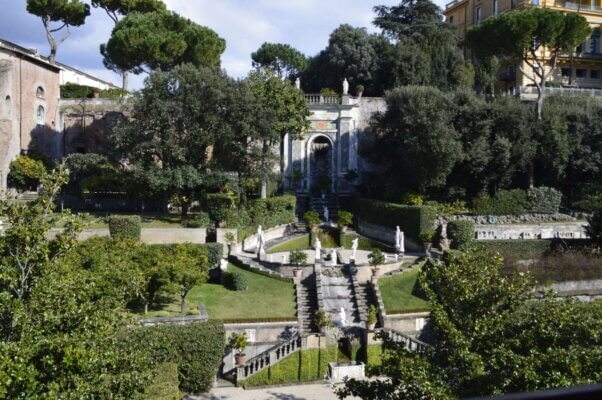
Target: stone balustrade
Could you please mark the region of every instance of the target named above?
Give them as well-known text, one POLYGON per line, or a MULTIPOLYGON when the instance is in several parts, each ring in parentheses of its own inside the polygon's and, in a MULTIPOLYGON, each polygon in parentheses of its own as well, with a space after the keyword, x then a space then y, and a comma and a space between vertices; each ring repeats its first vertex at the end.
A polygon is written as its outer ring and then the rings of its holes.
POLYGON ((306 100, 307 100, 309 104, 337 104, 335 105, 341 104, 341 100, 340 96, 336 95, 324 94, 305 94, 304 96, 306 100))
POLYGON ((418 339, 412 337, 401 332, 389 329, 382 329, 382 334, 386 339, 390 340, 395 343, 401 344, 406 350, 413 352, 420 352, 424 351, 432 346, 418 339))
POLYGON ((266 368, 279 362, 290 355, 300 350, 302 346, 302 338, 296 333, 292 338, 273 347, 249 360, 243 365, 237 366, 236 377, 237 381, 243 381, 247 379, 266 368))

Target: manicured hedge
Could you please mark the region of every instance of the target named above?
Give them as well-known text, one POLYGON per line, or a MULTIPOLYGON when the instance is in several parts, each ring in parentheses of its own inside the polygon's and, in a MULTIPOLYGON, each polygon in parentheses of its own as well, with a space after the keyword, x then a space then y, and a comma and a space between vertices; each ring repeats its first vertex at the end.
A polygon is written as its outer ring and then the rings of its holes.
POLYGON ((222 284, 226 287, 231 290, 238 291, 245 291, 248 287, 248 281, 245 275, 239 272, 225 272, 222 277, 222 284))
POLYGON ((370 223, 385 226, 394 229, 397 225, 410 238, 416 241, 420 241, 420 233, 433 229, 436 212, 434 208, 426 206, 415 206, 395 204, 369 199, 359 199, 356 203, 355 211, 360 220, 370 223))
POLYGON ((220 261, 224 255, 224 247, 222 243, 207 243, 200 246, 206 248, 207 252, 207 256, 210 266, 213 267, 219 265, 220 261))
POLYGON ((468 245, 474 241, 475 237, 475 229, 476 225, 473 221, 465 220, 457 220, 451 221, 447 224, 447 237, 451 240, 451 244, 452 248, 457 249, 464 249, 468 245))
POLYGON ((225 344, 225 331, 222 321, 211 320, 205 322, 193 323, 186 325, 174 325, 170 324, 134 329, 129 332, 129 340, 133 343, 143 343, 150 353, 153 360, 159 363, 172 362, 177 364, 181 390, 188 393, 200 393, 208 391, 212 386, 218 369, 222 362, 223 353, 225 344))
POLYGON ((487 251, 500 253, 504 257, 509 257, 515 259, 536 259, 541 257, 552 250, 552 240, 485 240, 479 242, 487 251))
POLYGON ((128 238, 136 240, 140 240, 141 232, 141 220, 140 216, 135 215, 131 216, 127 216, 113 215, 108 218, 108 224, 109 230, 111 237, 115 237, 128 238))
POLYGON ((529 204, 530 212, 534 213, 551 214, 558 213, 561 203, 562 197, 562 193, 554 188, 544 187, 539 187, 535 188, 531 188, 527 191, 527 195, 529 204))
POLYGON ((258 386, 282 384, 287 383, 323 380, 328 370, 328 362, 336 362, 337 352, 337 346, 331 346, 324 349, 317 349, 303 350, 293 354, 281 362, 267 368, 246 380, 238 383, 241 386, 249 387, 258 386))
POLYGON ((178 364, 171 362, 167 362, 158 365, 155 371, 154 377, 145 392, 144 397, 145 400, 180 400, 182 396, 179 389, 178 368, 178 364))
POLYGON ((204 212, 201 212, 201 213, 194 215, 186 222, 186 226, 189 228, 208 228, 212 225, 211 220, 208 213, 204 212))

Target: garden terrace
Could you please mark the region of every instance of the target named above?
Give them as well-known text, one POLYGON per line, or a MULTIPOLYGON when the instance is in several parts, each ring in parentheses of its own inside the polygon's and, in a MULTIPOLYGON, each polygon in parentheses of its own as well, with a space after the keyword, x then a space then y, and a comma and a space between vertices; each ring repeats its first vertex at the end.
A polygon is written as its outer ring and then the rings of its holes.
MULTIPOLYGON (((254 273, 229 263, 227 271, 240 273, 247 278, 248 288, 242 291, 235 291, 228 289, 221 284, 215 283, 207 283, 193 288, 188 295, 186 300, 189 310, 196 310, 200 304, 205 304, 210 319, 221 319, 227 322, 247 322, 296 320, 295 292, 292 282, 254 273)), ((147 316, 173 316, 180 315, 179 297, 175 296, 157 308, 150 310, 147 316)))
POLYGON ((387 314, 398 314, 429 310, 428 301, 425 295, 421 290, 418 281, 418 275, 421 268, 414 268, 405 272, 381 278, 378 282, 382 298, 387 314))

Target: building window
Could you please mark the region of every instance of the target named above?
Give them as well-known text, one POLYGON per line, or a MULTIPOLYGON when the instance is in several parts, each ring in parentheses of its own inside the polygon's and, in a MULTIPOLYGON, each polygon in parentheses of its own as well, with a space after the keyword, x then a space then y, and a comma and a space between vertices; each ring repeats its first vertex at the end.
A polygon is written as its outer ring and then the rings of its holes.
POLYGON ((451 16, 448 18, 448 22, 451 24, 453 24, 453 19, 454 21, 453 16, 451 16))
POLYGON ((45 123, 45 112, 44 107, 40 105, 37 109, 36 120, 37 124, 40 125, 44 125, 45 123))
POLYGON ((481 22, 481 7, 477 7, 475 11, 475 23, 478 24, 481 22))
POLYGON ((36 97, 39 98, 44 98, 44 91, 43 87, 39 86, 36 91, 36 97))
POLYGON ((601 71, 597 70, 591 70, 590 73, 590 78, 593 79, 599 79, 600 75, 599 72, 601 71))
POLYGON ((531 0, 531 4, 534 5, 539 5, 540 1, 539 3, 539 0, 531 0))
POLYGON ((587 74, 587 70, 583 69, 577 69, 576 72, 576 77, 579 78, 586 78, 587 74))
POLYGON ((493 0, 493 15, 496 16, 498 15, 499 9, 499 0, 493 0))
POLYGON ((563 68, 562 67, 561 72, 562 77, 566 78, 570 78, 571 74, 571 72, 570 68, 563 68))

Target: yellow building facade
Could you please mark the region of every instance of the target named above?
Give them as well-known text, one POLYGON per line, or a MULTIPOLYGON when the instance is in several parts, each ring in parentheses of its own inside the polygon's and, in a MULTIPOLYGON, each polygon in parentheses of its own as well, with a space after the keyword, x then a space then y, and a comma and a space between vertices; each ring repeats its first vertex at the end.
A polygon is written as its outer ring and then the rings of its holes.
MULTIPOLYGON (((471 26, 479 23, 488 17, 515 9, 523 9, 529 7, 543 7, 566 12, 577 12, 585 17, 592 27, 592 35, 574 52, 572 63, 570 56, 566 55, 559 56, 556 69, 549 80, 563 86, 592 89, 602 89, 602 47, 600 42, 602 19, 602 0, 565 1, 561 0, 456 0, 447 4, 444 13, 447 21, 455 26, 460 42, 463 47, 466 32, 471 26)), ((516 65, 509 65, 504 67, 499 76, 499 89, 507 91, 513 91, 517 89, 524 93, 525 87, 532 85, 532 81, 522 75, 516 65)), ((470 57, 469 51, 465 49, 465 56, 470 57)), ((523 71, 529 71, 528 67, 524 66, 523 71)))

